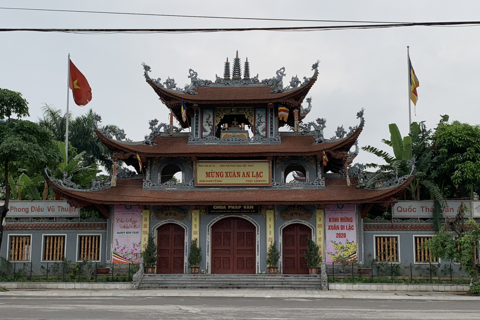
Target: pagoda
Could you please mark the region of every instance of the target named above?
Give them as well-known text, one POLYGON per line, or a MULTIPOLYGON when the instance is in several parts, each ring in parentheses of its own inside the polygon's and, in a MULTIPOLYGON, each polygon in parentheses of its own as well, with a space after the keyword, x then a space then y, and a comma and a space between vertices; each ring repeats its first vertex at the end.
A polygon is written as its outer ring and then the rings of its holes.
POLYGON ((312 99, 306 96, 318 78, 319 61, 312 65, 313 75, 302 80, 295 76, 286 84, 285 68, 280 68, 274 77, 261 80, 258 75, 251 77, 248 59, 242 65, 237 53, 231 66, 227 58, 223 70, 223 77, 216 76, 215 80, 201 80, 193 69, 189 70, 190 83, 180 89, 171 77, 164 81, 150 77, 151 68, 143 63, 145 80, 170 112, 170 121, 161 124, 157 119, 149 121, 150 132, 143 141, 134 142, 125 138, 124 132, 95 131, 102 143, 113 151, 114 171, 109 179, 95 181, 91 190, 82 190, 68 181, 50 178, 50 184, 56 192, 77 207, 94 207, 107 217, 113 236, 108 245, 113 261, 119 263, 133 261, 118 251, 114 242, 123 234, 116 224, 138 216, 142 223, 129 235, 145 246, 148 234, 155 234, 159 254, 156 273, 189 273, 188 256, 191 241, 197 239, 202 251, 200 269, 209 274, 252 274, 266 272, 267 247, 274 243, 280 252, 279 271, 285 274, 309 273, 303 255, 309 238, 315 241, 323 258, 331 262, 336 253, 331 243, 348 243, 353 257, 363 261, 362 242, 362 220, 370 210, 391 205, 396 202, 396 195, 403 191, 413 179, 412 175, 396 178, 392 181, 368 185, 362 165, 351 165, 358 152, 358 138, 365 124, 363 108, 356 114, 359 124, 346 130, 340 125, 331 139, 324 136, 326 120, 321 118, 309 122, 305 120, 312 107, 312 99), (136 172, 128 171, 121 163, 133 166, 136 172))

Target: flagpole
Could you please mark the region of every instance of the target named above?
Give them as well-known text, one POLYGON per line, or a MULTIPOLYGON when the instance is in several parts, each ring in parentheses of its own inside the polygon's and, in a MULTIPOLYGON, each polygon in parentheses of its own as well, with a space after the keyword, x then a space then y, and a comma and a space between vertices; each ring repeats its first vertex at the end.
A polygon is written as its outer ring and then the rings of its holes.
POLYGON ((65 164, 69 163, 68 162, 68 151, 69 131, 69 94, 70 86, 69 88, 70 82, 70 52, 68 55, 68 67, 67 86, 67 102, 66 121, 66 125, 65 144, 65 149, 66 155, 65 164))
POLYGON ((411 70, 409 52, 409 46, 407 46, 407 57, 408 79, 407 83, 408 89, 408 93, 407 98, 408 96, 409 110, 409 127, 408 125, 409 134, 411 134, 411 101, 410 97, 411 87, 410 83, 411 81, 411 70))

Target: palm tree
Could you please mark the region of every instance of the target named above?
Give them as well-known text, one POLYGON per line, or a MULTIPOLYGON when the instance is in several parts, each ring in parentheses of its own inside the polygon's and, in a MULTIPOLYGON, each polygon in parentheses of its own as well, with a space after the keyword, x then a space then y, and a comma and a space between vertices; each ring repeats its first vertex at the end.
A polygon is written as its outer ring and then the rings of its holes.
MULTIPOLYGON (((85 161, 87 165, 98 163, 105 166, 109 172, 113 163, 111 159, 111 151, 101 143, 94 131, 95 117, 95 113, 90 109, 87 114, 73 118, 69 114, 69 142, 79 153, 83 153, 85 161)), ((44 128, 51 133, 53 139, 59 141, 65 141, 65 118, 60 110, 55 109, 45 104, 44 109, 43 118, 39 120, 39 124, 44 128)), ((116 127, 110 125, 103 128, 116 127)))

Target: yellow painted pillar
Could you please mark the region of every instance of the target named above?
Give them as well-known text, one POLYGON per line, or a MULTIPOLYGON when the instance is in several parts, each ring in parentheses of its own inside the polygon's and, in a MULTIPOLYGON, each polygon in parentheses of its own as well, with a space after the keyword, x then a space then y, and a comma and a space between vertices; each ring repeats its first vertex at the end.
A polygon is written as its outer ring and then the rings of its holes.
POLYGON ((273 209, 266 210, 266 232, 267 230, 266 235, 267 251, 270 246, 275 240, 274 221, 274 211, 273 209))
POLYGON ((141 245, 142 251, 146 248, 148 240, 149 230, 150 210, 142 210, 142 230, 141 245))
POLYGON ((192 223, 192 233, 191 238, 192 240, 199 239, 199 233, 200 215, 200 210, 193 210, 191 211, 192 223))
POLYGON ((325 213, 323 208, 317 208, 315 212, 316 214, 316 242, 319 247, 319 254, 323 257, 321 258, 325 258, 325 248, 324 237, 325 213))

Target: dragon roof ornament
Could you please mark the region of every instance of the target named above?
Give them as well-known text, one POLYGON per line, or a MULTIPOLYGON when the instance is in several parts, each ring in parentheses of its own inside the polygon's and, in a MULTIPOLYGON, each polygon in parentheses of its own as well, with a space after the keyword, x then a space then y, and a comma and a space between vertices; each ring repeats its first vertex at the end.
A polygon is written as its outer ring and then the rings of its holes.
POLYGON ((102 120, 101 116, 95 113, 94 114, 94 129, 97 130, 107 137, 108 138, 112 140, 114 136, 117 141, 133 142, 131 141, 133 140, 126 138, 126 134, 124 130, 119 128, 116 126, 111 126, 99 127, 99 125, 98 125, 102 120))
POLYGON ((153 141, 154 138, 161 135, 163 133, 168 134, 166 135, 172 136, 173 133, 178 133, 184 129, 184 128, 174 126, 169 124, 163 123, 157 124, 160 122, 156 119, 154 119, 149 121, 149 127, 151 131, 150 135, 146 135, 143 144, 154 146, 155 144, 153 141))
MULTIPOLYGON (((142 63, 144 70, 144 76, 148 82, 150 81, 157 86, 164 89, 176 91, 183 94, 196 95, 198 87, 232 87, 263 86, 270 86, 272 94, 286 92, 306 85, 313 79, 317 79, 318 75, 318 70, 319 60, 312 65, 312 70, 315 72, 311 78, 303 77, 304 81, 302 83, 296 75, 291 79, 288 86, 284 87, 283 84, 283 79, 286 75, 284 66, 275 72, 277 76, 259 81, 258 74, 252 78, 249 77, 249 71, 246 73, 247 77, 233 79, 229 77, 222 78, 217 75, 215 81, 205 80, 198 78, 198 73, 192 69, 189 69, 190 84, 185 85, 184 88, 178 88, 174 79, 169 77, 167 80, 162 83, 161 78, 154 79, 150 78, 149 73, 151 70, 151 66, 142 63)), ((247 67, 248 61, 246 64, 246 69, 250 67, 247 67)))
MULTIPOLYGON (((314 144, 326 142, 333 142, 333 141, 345 139, 352 135, 359 128, 363 128, 365 123, 364 114, 364 109, 362 108, 357 114, 357 119, 360 119, 360 124, 357 126, 349 127, 349 132, 347 133, 343 126, 344 125, 338 126, 334 136, 328 140, 324 136, 323 130, 326 126, 326 119, 322 118, 317 118, 316 122, 309 122, 305 124, 300 124, 300 131, 302 135, 312 134, 314 137, 314 144)), ((310 104, 311 100, 309 97, 310 101, 306 101, 309 103, 309 107, 311 108, 310 104)))
MULTIPOLYGON (((409 173, 402 176, 398 176, 398 171, 394 171, 392 176, 388 179, 384 179, 386 173, 380 172, 373 173, 369 173, 364 171, 365 166, 361 164, 357 164, 353 166, 349 166, 348 173, 350 178, 356 176, 358 179, 358 183, 357 188, 367 189, 372 190, 379 190, 390 189, 398 186, 402 184, 415 174, 416 169, 415 165, 416 161, 415 155, 414 157, 407 161, 407 166, 411 169, 409 173)), ((344 169, 339 172, 342 176, 346 177, 346 173, 344 169)))
POLYGON ((97 191, 111 188, 111 179, 106 177, 98 176, 94 179, 92 179, 92 187, 84 189, 79 185, 75 183, 71 180, 73 176, 64 176, 63 179, 56 179, 52 177, 51 170, 47 167, 45 170, 45 174, 49 180, 58 185, 65 188, 77 191, 97 191))

